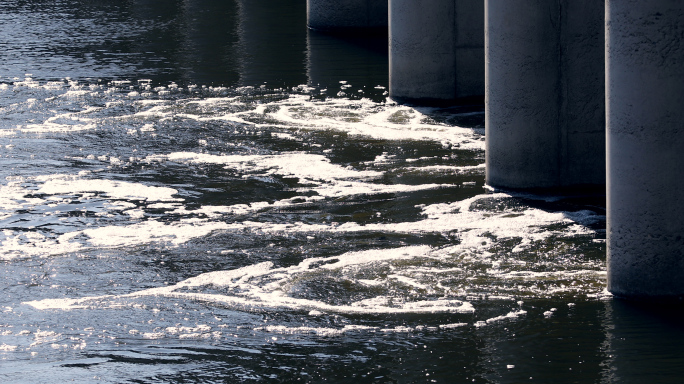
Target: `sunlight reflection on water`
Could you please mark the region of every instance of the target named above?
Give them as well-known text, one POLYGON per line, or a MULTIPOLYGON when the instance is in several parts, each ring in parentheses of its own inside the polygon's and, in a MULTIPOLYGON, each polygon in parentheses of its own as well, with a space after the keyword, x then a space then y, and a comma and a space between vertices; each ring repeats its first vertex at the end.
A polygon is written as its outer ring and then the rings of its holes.
POLYGON ((682 330, 674 325, 666 333, 656 331, 660 320, 640 316, 605 295, 605 204, 602 196, 539 196, 488 190, 484 184, 484 116, 482 106, 423 108, 396 104, 386 99, 387 71, 386 43, 320 35, 304 29, 305 5, 268 0, 201 3, 190 1, 159 4, 143 0, 120 3, 9 1, 0 6, 0 31, 11 48, 0 53, 0 263, 0 357, 2 382, 100 381, 105 382, 400 382, 518 382, 525 380, 572 382, 629 381, 651 367, 678 378, 677 360, 657 359, 674 355, 682 330), (634 346, 645 347, 644 364, 629 350, 634 346), (651 339, 662 340, 663 351, 653 351, 651 339))

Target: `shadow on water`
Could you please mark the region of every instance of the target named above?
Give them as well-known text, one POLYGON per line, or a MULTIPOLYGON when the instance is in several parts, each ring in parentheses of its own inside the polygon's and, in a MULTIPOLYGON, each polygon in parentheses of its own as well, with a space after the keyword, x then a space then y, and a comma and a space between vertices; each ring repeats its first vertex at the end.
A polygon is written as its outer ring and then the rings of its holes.
POLYGON ((266 83, 270 87, 290 87, 308 83, 305 71, 306 53, 306 2, 300 1, 286 1, 276 2, 268 0, 236 0, 239 7, 239 19, 237 27, 240 43, 239 61, 240 69, 240 81, 238 85, 245 86, 256 86, 266 83))
POLYGON ((673 378, 684 376, 684 355, 681 350, 684 343, 684 305, 680 303, 638 303, 616 299, 607 303, 602 322, 602 327, 606 336, 603 348, 607 357, 603 367, 602 382, 607 383, 673 382, 673 378))
POLYGON ((388 80, 388 45, 387 36, 376 36, 364 37, 356 36, 346 37, 309 30, 307 36, 307 73, 309 84, 328 87, 328 93, 332 95, 344 93, 350 96, 377 98, 385 93, 388 80))
MULTIPOLYGON (((12 186, 2 234, 27 255, 3 261, 0 277, 3 282, 0 381, 50 383, 57 379, 135 383, 244 382, 428 383, 433 382, 518 383, 524 381, 567 383, 623 383, 677 380, 684 374, 682 307, 650 308, 598 297, 605 281, 605 195, 560 196, 485 193, 484 189, 483 110, 481 103, 447 108, 411 107, 385 102, 388 81, 387 36, 344 37, 307 30, 305 0, 246 0, 6 1, 0 4, 0 32, 8 49, 0 51, 0 81, 9 87, 30 72, 38 82, 60 80, 59 99, 47 88, 24 85, 3 92, 3 176, 25 178, 12 186), (280 295, 343 306, 380 295, 433 302, 448 292, 476 306, 474 313, 323 313, 305 308, 274 310, 268 306, 249 309, 177 296, 132 295, 144 289, 165 287, 209 273, 245 269, 271 262, 270 281, 286 284, 280 295), (341 170, 379 174, 368 186, 445 184, 437 188, 323 196, 313 200, 316 178, 266 172, 277 164, 250 171, 248 162, 227 168, 224 157, 244 155, 268 158, 286 153, 309 155, 341 170), (349 253, 375 251, 374 258, 401 248, 430 247, 431 256, 353 266, 346 272, 324 270, 349 253), (90 189, 95 182, 175 189, 170 203, 139 196, 111 197, 90 189), (203 226, 228 229, 202 232, 178 243, 128 240, 108 246, 106 240, 123 230, 135 240, 136 227, 151 232, 172 228, 169 238, 203 226), (376 112, 401 134, 385 138, 356 135, 344 130, 376 112), (419 119, 420 130, 466 127, 471 134, 464 140, 403 139, 419 119), (26 301, 80 298, 97 294, 83 308, 35 309, 26 301), (454 221, 427 231, 413 223, 437 223, 425 215, 431 205, 454 221), (173 152, 220 158, 216 163, 187 160, 155 161, 173 152), (144 88, 141 78, 163 86, 174 81, 188 90, 171 94, 144 88), (525 215, 550 214, 561 218, 540 224, 504 223, 525 215), (52 119, 64 124, 66 131, 33 132, 26 127, 52 119), (97 238, 105 245, 79 246, 95 226, 113 230, 97 238), (311 120, 349 126, 344 128, 306 129, 311 120), (51 245, 73 244, 77 249, 50 253, 51 245), (87 85, 72 94, 66 77, 87 85), (314 257, 321 258, 301 273, 296 267, 314 257), (576 236, 570 228, 579 222, 589 230, 576 236), (159 115, 142 116, 155 105, 165 107, 159 115), (65 190, 39 192, 50 181, 65 190), (303 84, 315 87, 315 94, 290 88, 303 84), (76 124, 83 118, 96 122, 96 129, 76 124), (457 249, 472 235, 471 250, 457 249), (62 174, 73 174, 77 192, 62 174), (276 229, 296 222, 299 230, 276 229), (111 80, 128 80, 132 83, 104 85, 111 80), (207 107, 197 100, 216 99, 207 107), (563 294, 576 281, 580 287, 563 294), (450 205, 471 199, 467 206, 450 205), (113 300, 98 295, 122 295, 113 300), (362 104, 363 97, 379 102, 362 104)), ((206 294, 229 289, 217 283, 190 287, 206 294)), ((318 186, 344 187, 343 178, 318 186)), ((253 288, 263 288, 255 271, 253 288)))
POLYGON ((13 0, 0 5, 0 17, 4 16, 0 29, 6 44, 13 48, 2 54, 0 69, 1 76, 23 78, 25 73, 31 73, 36 80, 59 80, 67 77, 76 79, 131 80, 148 78, 158 85, 176 81, 180 86, 191 84, 222 86, 257 86, 265 84, 270 88, 291 87, 307 83, 333 90, 343 79, 354 85, 354 93, 365 89, 371 96, 373 87, 387 84, 387 37, 346 38, 320 34, 306 29, 306 1, 237 0, 189 1, 133 0, 119 2, 97 1, 27 1, 13 0), (22 32, 27 24, 33 25, 29 34, 22 32))
MULTIPOLYGON (((492 326, 472 327, 459 327, 446 331, 427 327, 404 332, 361 331, 348 334, 315 335, 317 327, 338 327, 348 320, 334 316, 319 318, 315 324, 305 324, 298 334, 279 331, 279 326, 269 328, 268 324, 300 323, 299 319, 275 313, 261 315, 266 335, 237 331, 235 342, 229 339, 217 344, 174 344, 139 346, 90 354, 90 363, 85 359, 76 364, 97 373, 103 363, 151 369, 154 373, 144 378, 126 380, 132 383, 167 382, 171 383, 218 382, 226 375, 240 382, 288 383, 292 382, 385 383, 473 382, 484 383, 554 382, 559 383, 616 383, 675 382, 684 369, 680 348, 684 335, 681 325, 671 321, 682 318, 680 310, 674 318, 670 309, 656 314, 619 301, 608 300, 600 302, 557 303, 551 315, 546 302, 532 301, 525 305, 527 312, 525 321, 503 322, 492 326), (164 365, 184 367, 166 372, 164 365)), ((397 318, 366 319, 368 325, 396 324, 403 320, 397 318)), ((217 311, 217 316, 231 316, 229 312, 217 311)), ((409 323, 416 320, 408 316, 403 321, 409 323)), ((62 368, 76 368, 65 363, 62 368)))

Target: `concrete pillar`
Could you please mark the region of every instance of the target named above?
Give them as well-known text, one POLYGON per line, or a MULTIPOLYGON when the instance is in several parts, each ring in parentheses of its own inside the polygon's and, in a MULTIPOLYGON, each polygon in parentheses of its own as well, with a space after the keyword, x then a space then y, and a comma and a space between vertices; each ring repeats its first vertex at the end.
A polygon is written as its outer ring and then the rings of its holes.
POLYGON ((337 31, 345 31, 350 29, 379 30, 386 33, 388 22, 388 0, 307 0, 307 23, 310 29, 334 32, 337 31))
POLYGON ((390 97, 396 100, 422 103, 439 102, 443 103, 466 98, 479 98, 480 103, 484 94, 484 0, 389 0, 390 82, 390 97))
POLYGON ((605 179, 604 28, 604 3, 596 0, 485 0, 486 12, 485 22, 486 92, 485 102, 486 130, 486 181, 490 186, 508 188, 550 188, 580 185, 604 185, 605 179))
POLYGON ((632 298, 647 297, 682 298, 684 293, 684 45, 684 2, 680 0, 606 0, 606 38, 607 155, 608 167, 608 288, 614 295, 632 298))

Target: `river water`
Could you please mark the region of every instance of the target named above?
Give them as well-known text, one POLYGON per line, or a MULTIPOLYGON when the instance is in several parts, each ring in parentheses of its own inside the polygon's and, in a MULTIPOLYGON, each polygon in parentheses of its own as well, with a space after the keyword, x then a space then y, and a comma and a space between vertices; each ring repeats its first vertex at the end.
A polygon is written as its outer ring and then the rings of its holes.
POLYGON ((324 382, 343 383, 517 383, 522 381, 571 383, 676 382, 684 372, 684 333, 678 313, 648 310, 616 301, 605 290, 605 205, 603 196, 544 196, 496 191, 484 185, 484 107, 421 108, 397 104, 387 98, 387 38, 343 38, 306 31, 305 1, 30 1, 8 0, 0 8, 0 383, 104 382, 109 383, 186 383, 197 382, 256 383, 324 382))

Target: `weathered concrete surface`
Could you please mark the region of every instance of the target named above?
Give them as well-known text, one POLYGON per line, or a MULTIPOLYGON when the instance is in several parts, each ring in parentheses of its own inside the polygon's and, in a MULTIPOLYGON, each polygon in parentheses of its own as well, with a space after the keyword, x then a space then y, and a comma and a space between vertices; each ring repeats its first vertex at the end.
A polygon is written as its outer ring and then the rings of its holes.
POLYGON ((388 4, 387 0, 307 0, 307 23, 310 28, 317 30, 332 32, 351 29, 385 29, 388 25, 388 4))
POLYGON ((482 0, 389 0, 390 90, 390 97, 402 101, 425 102, 441 101, 442 102, 484 95, 484 4, 482 0))
POLYGON ((485 34, 486 88, 486 180, 489 185, 506 188, 549 188, 588 185, 601 185, 605 182, 604 30, 604 3, 596 0, 486 0, 485 34))
POLYGON ((684 2, 680 0, 606 0, 606 66, 608 194, 608 289, 615 295, 633 298, 644 297, 684 297, 684 129, 684 20, 684 2))

